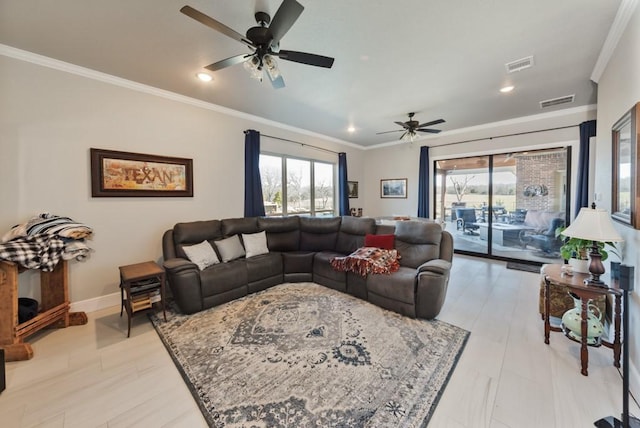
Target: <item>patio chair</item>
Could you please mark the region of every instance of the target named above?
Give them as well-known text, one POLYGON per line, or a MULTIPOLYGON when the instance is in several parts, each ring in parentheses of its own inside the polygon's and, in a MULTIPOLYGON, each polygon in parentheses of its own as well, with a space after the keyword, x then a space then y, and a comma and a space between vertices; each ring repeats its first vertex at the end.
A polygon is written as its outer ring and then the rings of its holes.
POLYGON ((474 208, 458 208, 455 210, 456 216, 456 220, 457 230, 463 230, 463 233, 471 235, 476 235, 479 228, 480 227, 477 223, 476 212, 474 208))

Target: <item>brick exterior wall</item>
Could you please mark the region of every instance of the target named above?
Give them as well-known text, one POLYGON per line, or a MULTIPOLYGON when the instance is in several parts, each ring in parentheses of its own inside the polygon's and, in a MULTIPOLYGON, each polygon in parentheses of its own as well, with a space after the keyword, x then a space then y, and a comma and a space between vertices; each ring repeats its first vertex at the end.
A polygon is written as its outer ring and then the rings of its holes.
POLYGON ((516 197, 516 207, 520 209, 534 210, 557 211, 561 209, 564 196, 563 187, 567 184, 558 182, 558 171, 566 171, 567 166, 566 151, 563 151, 544 153, 518 154, 516 160, 516 172, 517 182, 516 197), (525 196, 525 189, 529 186, 537 186, 542 185, 546 186, 548 193, 546 196, 525 196))

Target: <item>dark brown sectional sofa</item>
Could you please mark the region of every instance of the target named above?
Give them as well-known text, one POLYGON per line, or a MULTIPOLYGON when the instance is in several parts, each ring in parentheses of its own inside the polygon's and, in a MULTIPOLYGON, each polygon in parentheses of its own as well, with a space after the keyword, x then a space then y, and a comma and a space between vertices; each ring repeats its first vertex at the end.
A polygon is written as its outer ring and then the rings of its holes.
POLYGON ((321 218, 292 216, 241 218, 178 223, 163 235, 164 264, 170 289, 180 310, 185 313, 194 313, 285 282, 314 282, 355 296, 387 309, 412 317, 431 319, 437 316, 444 303, 453 253, 453 238, 436 223, 428 221, 403 221, 394 226, 376 226, 374 218, 346 217, 321 218), (400 270, 391 274, 371 274, 364 277, 354 273, 334 270, 330 263, 332 257, 348 255, 364 244, 365 234, 395 234, 395 246, 400 256, 400 270), (230 236, 255 233, 265 231, 269 253, 247 258, 242 258, 210 266, 201 271, 198 266, 188 260, 183 248, 206 240, 211 243, 230 236))

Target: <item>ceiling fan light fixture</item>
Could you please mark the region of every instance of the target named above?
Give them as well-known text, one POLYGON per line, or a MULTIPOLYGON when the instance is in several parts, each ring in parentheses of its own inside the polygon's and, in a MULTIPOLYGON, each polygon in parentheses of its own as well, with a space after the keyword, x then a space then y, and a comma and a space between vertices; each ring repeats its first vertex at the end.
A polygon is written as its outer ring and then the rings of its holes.
POLYGON ((281 75, 279 70, 278 65, 275 59, 272 55, 266 54, 263 58, 263 63, 266 68, 267 72, 272 80, 277 79, 281 75))
POLYGON ((418 135, 415 131, 409 130, 408 130, 401 136, 401 140, 403 141, 412 143, 413 142, 417 139, 418 135))
POLYGON ((243 65, 245 69, 249 72, 251 78, 258 79, 256 80, 262 81, 262 68, 261 63, 258 57, 254 55, 250 57, 247 61, 245 61, 243 65))

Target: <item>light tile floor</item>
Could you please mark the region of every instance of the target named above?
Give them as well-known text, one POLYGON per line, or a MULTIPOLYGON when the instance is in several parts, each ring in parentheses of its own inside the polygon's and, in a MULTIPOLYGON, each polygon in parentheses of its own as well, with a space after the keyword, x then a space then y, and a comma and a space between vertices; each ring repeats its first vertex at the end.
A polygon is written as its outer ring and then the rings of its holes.
MULTIPOLYGON (((556 428, 589 427, 597 418, 621 412, 621 377, 612 364, 612 351, 606 348, 590 349, 589 377, 581 376, 579 368, 579 345, 565 338, 559 333, 552 333, 550 346, 543 343, 543 325, 537 310, 539 279, 537 274, 507 270, 504 263, 456 255, 446 302, 440 319, 470 330, 472 334, 428 427, 438 428, 556 428)), ((29 361, 7 363, 7 390, 0 395, 0 428, 29 427, 202 427, 207 426, 196 404, 168 354, 145 316, 134 317, 131 338, 126 339, 126 316, 120 319, 118 306, 89 314, 88 325, 41 332, 30 339, 36 356, 29 361)), ((632 413, 640 414, 637 406, 632 402, 632 413)))

